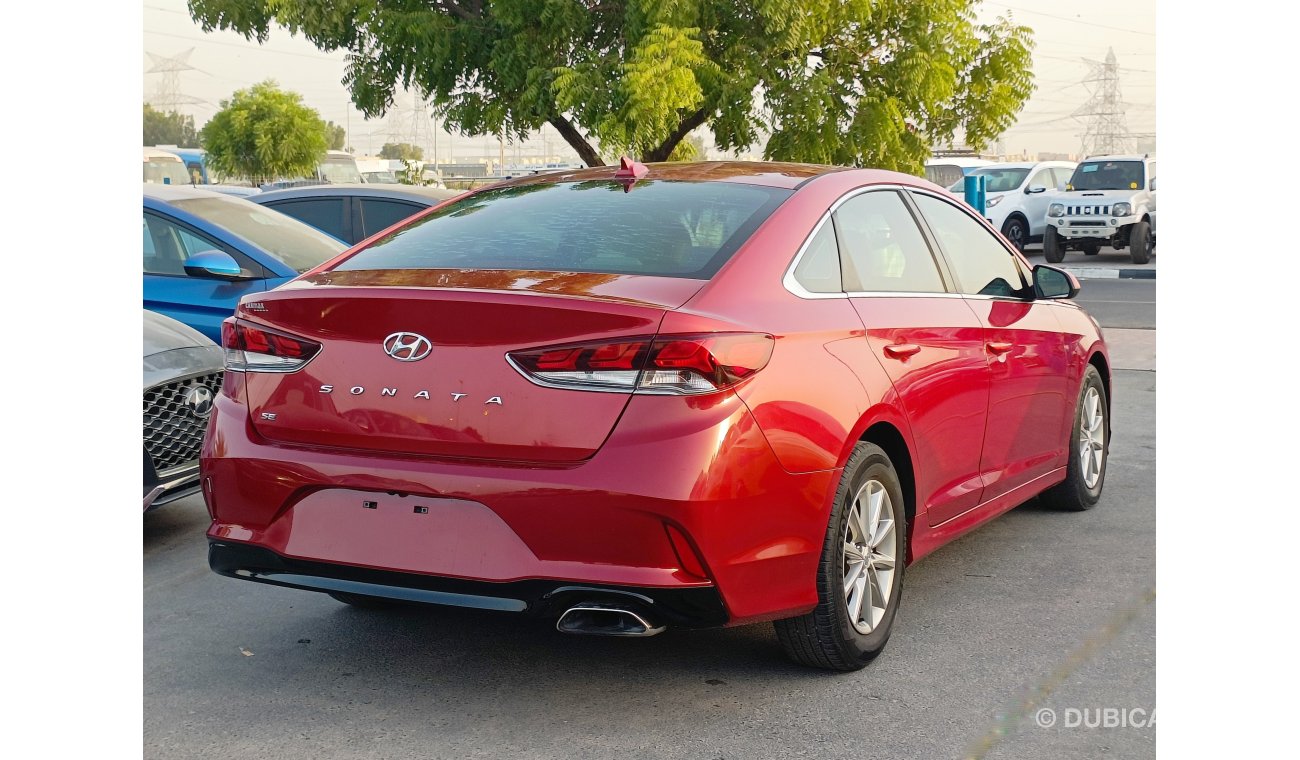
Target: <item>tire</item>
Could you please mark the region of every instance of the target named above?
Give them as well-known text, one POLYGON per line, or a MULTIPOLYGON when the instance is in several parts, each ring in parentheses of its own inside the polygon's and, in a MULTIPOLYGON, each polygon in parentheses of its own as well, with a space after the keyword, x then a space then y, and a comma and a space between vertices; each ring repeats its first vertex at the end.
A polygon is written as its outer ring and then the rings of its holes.
POLYGON ((1049 263, 1059 263, 1064 260, 1065 249, 1064 245, 1054 228, 1049 227, 1044 231, 1043 242, 1043 251, 1045 260, 1049 263))
POLYGON ((1145 264, 1149 262, 1152 243, 1150 232, 1150 224, 1146 221, 1140 221, 1132 226, 1130 233, 1130 251, 1131 259, 1134 264, 1145 264))
POLYGON ((340 602, 359 609, 380 610, 394 608, 398 603, 382 598, 343 592, 327 592, 330 597, 340 602))
POLYGON ((1002 230, 1004 237, 1015 246, 1017 250, 1023 252, 1028 241, 1029 235, 1028 225, 1021 217, 1012 215, 1005 223, 1002 230))
POLYGON ((1104 484, 1110 438, 1109 406, 1100 374, 1094 366, 1089 365, 1086 370, 1073 418, 1069 443, 1070 448, 1066 479, 1041 494, 1039 499, 1052 508, 1068 511, 1082 511, 1090 509, 1098 502, 1104 484), (1100 457, 1099 464, 1092 465, 1086 472, 1082 454, 1086 439, 1091 450, 1100 457), (1091 416, 1094 402, 1097 416, 1093 418, 1093 423, 1085 428, 1085 418, 1091 416), (1095 480, 1090 484, 1095 469, 1095 480))
POLYGON ((859 442, 847 462, 835 496, 816 577, 818 604, 809 614, 775 622, 775 630, 785 652, 793 661, 812 667, 842 671, 858 671, 878 655, 887 643, 901 599, 907 544, 905 504, 899 478, 885 451, 872 443, 859 442), (850 613, 853 598, 880 600, 884 608, 872 604, 866 612, 850 613), (864 535, 874 503, 877 520, 875 535, 868 540, 864 535), (853 563, 846 547, 852 545, 857 557, 870 556, 872 560, 853 563), (858 579, 846 594, 844 581, 850 572, 858 579), (884 526, 886 514, 893 515, 891 524, 884 526))
POLYGON ((1089 241, 1082 243, 1081 247, 1084 254, 1088 256, 1095 256, 1099 254, 1101 246, 1100 243, 1093 241, 1089 241))

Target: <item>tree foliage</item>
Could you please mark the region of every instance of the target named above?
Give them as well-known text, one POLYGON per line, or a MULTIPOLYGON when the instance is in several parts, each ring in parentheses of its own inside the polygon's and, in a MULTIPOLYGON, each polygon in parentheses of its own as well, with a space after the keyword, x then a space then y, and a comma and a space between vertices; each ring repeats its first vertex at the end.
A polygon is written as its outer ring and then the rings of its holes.
POLYGON ((326 129, 328 145, 328 150, 343 150, 347 136, 345 127, 338 125, 331 121, 326 122, 326 129))
POLYGON ((419 161, 423 160, 423 149, 419 146, 406 143, 385 143, 381 149, 379 156, 384 159, 410 161, 419 161))
POLYGON ((165 112, 157 110, 146 103, 143 107, 143 146, 173 145, 179 148, 199 148, 198 134, 195 128, 193 117, 175 111, 165 112))
POLYGON ((230 29, 263 42, 276 22, 327 50, 347 49, 350 62, 344 81, 359 109, 373 117, 392 106, 395 89, 412 88, 432 98, 446 124, 470 135, 499 134, 521 139, 550 123, 589 165, 627 151, 647 160, 665 160, 692 129, 707 127, 720 151, 745 151, 766 138, 765 157, 919 171, 932 145, 959 138, 980 150, 1007 128, 1032 91, 1030 30, 1004 18, 988 25, 977 22, 971 0, 483 0, 189 0, 190 12, 205 30, 230 29))
POLYGON ((329 142, 326 125, 315 110, 302 104, 300 95, 279 89, 274 81, 268 80, 248 88, 236 91, 229 100, 222 101, 220 111, 203 127, 202 136, 209 164, 222 174, 249 178, 256 185, 279 178, 311 175, 328 148, 329 142))

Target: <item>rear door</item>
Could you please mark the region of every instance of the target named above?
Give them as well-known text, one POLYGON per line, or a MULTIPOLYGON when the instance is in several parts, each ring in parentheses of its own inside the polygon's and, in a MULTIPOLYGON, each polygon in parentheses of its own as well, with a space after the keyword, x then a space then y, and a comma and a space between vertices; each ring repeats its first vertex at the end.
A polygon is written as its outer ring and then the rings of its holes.
POLYGON ((1028 269, 998 237, 959 205, 927 193, 912 192, 915 201, 944 254, 959 289, 984 328, 984 344, 992 382, 981 465, 985 486, 982 502, 995 498, 1064 464, 1066 411, 1074 406, 1066 397, 1068 368, 1064 337, 1052 303, 1033 301, 1027 279, 1028 269))
POLYGON ((354 227, 357 243, 427 208, 427 206, 405 201, 380 198, 358 197, 353 199, 354 213, 354 227))
POLYGON ((240 298, 245 294, 266 290, 266 272, 261 266, 240 252, 159 211, 145 209, 143 217, 143 276, 144 308, 161 313, 198 330, 215 342, 221 343, 220 326, 222 321, 233 313, 240 298), (208 250, 219 250, 231 255, 251 279, 233 282, 187 275, 183 264, 190 256, 208 250))
POLYGON ((354 244, 365 237, 357 234, 353 228, 351 207, 352 199, 344 196, 316 197, 266 202, 262 205, 285 214, 313 227, 349 245, 354 244))
POLYGON ((1029 234, 1036 238, 1044 234, 1046 223, 1047 208, 1053 196, 1050 191, 1054 189, 1056 184, 1050 168, 1040 168, 1029 176, 1027 181, 1022 190, 1016 191, 1022 194, 1022 207, 1029 224, 1029 234), (1045 188, 1042 192, 1028 193, 1029 188, 1045 188))
POLYGON ((833 215, 840 246, 844 286, 865 327, 867 341, 889 375, 910 422, 917 463, 917 495, 932 524, 940 521, 933 516, 958 514, 978 504, 982 488, 980 461, 989 398, 990 372, 984 353, 982 326, 963 298, 951 291, 948 280, 904 196, 894 189, 865 191, 843 203, 833 215))

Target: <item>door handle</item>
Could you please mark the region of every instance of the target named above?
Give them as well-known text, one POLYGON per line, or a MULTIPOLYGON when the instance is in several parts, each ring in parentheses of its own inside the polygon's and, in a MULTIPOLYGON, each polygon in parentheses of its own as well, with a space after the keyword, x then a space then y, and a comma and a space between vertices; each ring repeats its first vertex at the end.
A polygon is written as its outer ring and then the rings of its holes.
POLYGON ((1014 344, 1010 342, 996 341, 987 343, 987 347, 990 352, 997 355, 1005 354, 1009 352, 1014 348, 1014 344))
POLYGON ((893 344, 884 346, 884 351, 889 357, 899 359, 905 359, 919 353, 921 348, 918 344, 904 343, 902 344, 893 344))

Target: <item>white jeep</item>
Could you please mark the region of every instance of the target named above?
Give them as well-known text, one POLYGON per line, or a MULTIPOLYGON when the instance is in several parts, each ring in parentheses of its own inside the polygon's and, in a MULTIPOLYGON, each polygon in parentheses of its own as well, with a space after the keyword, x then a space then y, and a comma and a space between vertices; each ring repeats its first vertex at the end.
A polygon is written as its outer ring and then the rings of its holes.
POLYGON ((1054 194, 1048 208, 1043 244, 1044 256, 1048 263, 1061 263, 1067 250, 1081 250, 1087 255, 1096 255, 1103 244, 1119 249, 1129 247, 1131 260, 1137 264, 1147 263, 1156 243, 1156 160, 1148 156, 1099 156, 1086 159, 1078 165, 1064 191, 1054 194))

